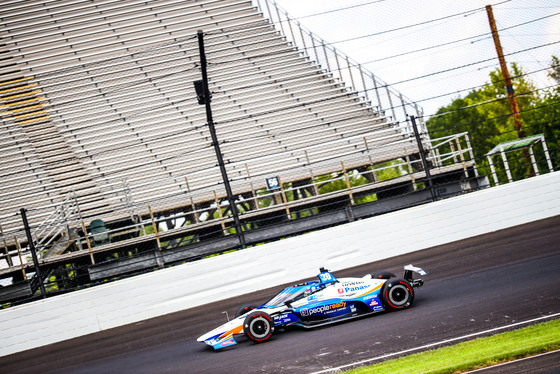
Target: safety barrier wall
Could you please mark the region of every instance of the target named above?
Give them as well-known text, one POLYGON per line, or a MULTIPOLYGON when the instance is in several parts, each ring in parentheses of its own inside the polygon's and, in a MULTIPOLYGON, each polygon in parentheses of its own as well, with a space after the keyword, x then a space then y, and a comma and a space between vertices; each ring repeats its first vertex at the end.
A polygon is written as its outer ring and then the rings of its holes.
POLYGON ((0 357, 25 350, 155 317, 269 287, 315 276, 318 268, 324 266, 334 271, 415 251, 554 216, 560 215, 560 173, 556 172, 493 188, 335 227, 228 254, 170 268, 96 287, 15 307, 0 311, 0 357))

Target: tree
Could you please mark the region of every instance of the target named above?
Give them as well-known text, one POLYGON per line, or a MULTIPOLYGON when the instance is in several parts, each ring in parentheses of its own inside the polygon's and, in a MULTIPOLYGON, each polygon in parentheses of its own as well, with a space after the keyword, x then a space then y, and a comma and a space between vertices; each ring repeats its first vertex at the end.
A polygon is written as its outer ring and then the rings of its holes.
POLYGON ((560 59, 556 56, 552 56, 551 67, 549 73, 548 72, 549 77, 555 80, 557 84, 560 84, 560 59))
MULTIPOLYGON (((431 138, 435 138, 467 131, 470 138, 479 171, 484 174, 491 173, 487 167, 488 163, 485 154, 495 146, 505 141, 517 139, 518 135, 514 125, 514 121, 500 69, 490 72, 490 82, 478 89, 471 90, 465 97, 455 98, 450 105, 440 108, 435 116, 426 121, 431 138)), ((517 64, 513 63, 511 67, 513 84, 521 114, 524 133, 528 136, 541 133, 545 135, 551 153, 557 158, 560 133, 560 91, 558 87, 541 94, 527 78, 523 71, 517 64)), ((510 166, 516 180, 527 176, 527 161, 520 151, 510 156, 510 166)), ((551 72, 548 74, 554 79, 560 78, 560 72, 557 58, 553 56, 551 72)), ((544 156, 539 153, 539 159, 543 162, 544 156)))

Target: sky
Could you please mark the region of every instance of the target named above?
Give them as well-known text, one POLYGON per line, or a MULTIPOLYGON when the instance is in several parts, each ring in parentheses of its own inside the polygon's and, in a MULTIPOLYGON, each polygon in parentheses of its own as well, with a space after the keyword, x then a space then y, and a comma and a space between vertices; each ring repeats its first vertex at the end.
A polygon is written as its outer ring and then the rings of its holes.
POLYGON ((501 44, 509 66, 513 62, 518 63, 537 88, 545 88, 555 84, 543 70, 550 66, 552 54, 560 57, 560 0, 372 0, 276 0, 277 4, 309 30, 341 51, 389 84, 396 83, 393 87, 423 107, 425 116, 433 114, 441 107, 450 104, 454 98, 463 97, 472 89, 489 82, 489 73, 499 67, 485 6, 492 5, 495 20, 499 31, 501 44), (339 42, 352 38, 358 38, 351 41, 339 42), (431 75, 425 78, 417 78, 425 75, 431 75), (395 31, 389 31, 397 28, 403 29, 395 31))

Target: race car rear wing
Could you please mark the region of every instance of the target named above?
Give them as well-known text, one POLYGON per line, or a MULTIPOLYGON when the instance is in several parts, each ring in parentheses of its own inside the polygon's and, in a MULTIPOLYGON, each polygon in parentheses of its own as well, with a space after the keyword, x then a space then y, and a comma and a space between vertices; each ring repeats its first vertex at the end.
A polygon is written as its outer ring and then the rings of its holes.
POLYGON ((410 282, 413 287, 421 287, 424 283, 422 279, 414 279, 413 277, 413 273, 416 273, 423 276, 428 274, 427 273, 427 272, 422 269, 418 267, 416 267, 411 264, 404 266, 404 273, 403 278, 408 281, 410 282))

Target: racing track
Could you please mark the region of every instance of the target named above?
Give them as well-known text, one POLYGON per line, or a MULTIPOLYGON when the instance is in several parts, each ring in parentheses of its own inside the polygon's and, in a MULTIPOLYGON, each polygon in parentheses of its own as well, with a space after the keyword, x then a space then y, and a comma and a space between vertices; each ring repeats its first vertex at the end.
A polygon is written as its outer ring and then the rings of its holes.
MULTIPOLYGON (((313 330, 295 330, 277 334, 269 343, 255 344, 245 341, 235 346, 216 352, 196 341, 197 337, 225 321, 223 310, 233 311, 241 304, 253 301, 264 301, 280 287, 134 324, 0 358, 0 366, 5 373, 261 373, 309 373, 428 344, 560 312, 560 215, 553 218, 525 225, 334 273, 337 277, 358 276, 383 268, 401 274, 402 265, 412 263, 427 270, 430 274, 425 277, 425 286, 417 290, 414 307, 404 311, 381 314, 313 330)), ((317 268, 325 264, 317 263, 317 268)))

